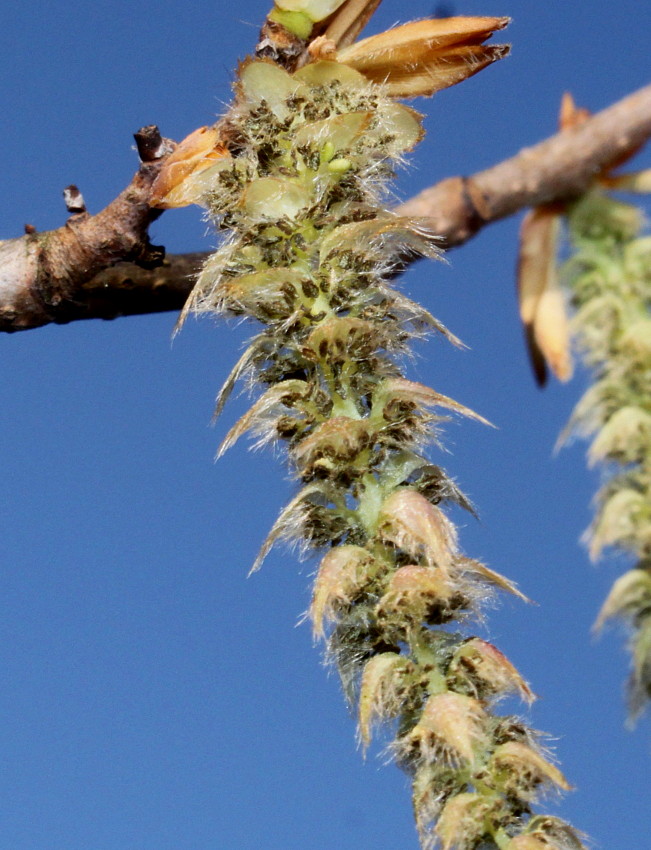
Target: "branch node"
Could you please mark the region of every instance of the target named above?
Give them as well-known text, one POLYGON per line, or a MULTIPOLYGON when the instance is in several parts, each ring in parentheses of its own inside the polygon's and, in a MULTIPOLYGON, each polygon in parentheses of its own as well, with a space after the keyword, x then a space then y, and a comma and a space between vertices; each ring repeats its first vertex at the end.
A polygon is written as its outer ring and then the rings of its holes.
POLYGON ((294 68, 299 58, 304 52, 306 45, 306 41, 293 34, 282 25, 274 21, 266 20, 260 32, 255 52, 257 58, 269 58, 277 64, 290 70, 294 68))
POLYGON ((468 209, 469 213, 468 217, 472 227, 476 227, 477 229, 490 220, 491 216, 490 208, 485 197, 471 177, 461 177, 463 197, 468 209))
POLYGON ((162 266, 164 263, 166 255, 166 250, 164 246, 156 246, 147 241, 139 255, 133 258, 134 263, 141 268, 149 270, 162 266))

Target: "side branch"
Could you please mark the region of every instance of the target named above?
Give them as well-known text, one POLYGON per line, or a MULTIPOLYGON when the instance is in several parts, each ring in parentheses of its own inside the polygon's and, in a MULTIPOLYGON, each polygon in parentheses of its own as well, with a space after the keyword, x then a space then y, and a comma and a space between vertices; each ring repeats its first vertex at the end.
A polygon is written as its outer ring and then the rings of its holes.
MULTIPOLYGON (((120 314, 106 309, 113 299, 105 292, 101 298, 96 297, 99 286, 106 290, 106 281, 95 279, 99 273, 126 259, 142 269, 151 269, 163 261, 164 249, 150 245, 147 228, 161 213, 149 206, 151 186, 174 143, 162 139, 156 126, 147 126, 134 135, 142 164, 128 186, 104 210, 92 216, 87 213, 79 190, 74 186, 67 187, 64 194, 70 217, 62 228, 42 233, 28 231, 24 237, 0 242, 0 330, 7 332, 30 329, 50 323, 65 323, 79 318, 110 317, 120 314)), ((143 302, 141 312, 150 312, 152 307, 143 302)), ((122 312, 134 312, 125 304, 122 312)), ((148 280, 148 289, 157 282, 148 280)))
POLYGON ((579 127, 563 131, 532 147, 523 149, 515 156, 468 178, 457 177, 449 178, 423 191, 400 207, 400 214, 430 217, 433 231, 441 235, 447 248, 460 246, 486 225, 524 209, 548 203, 572 200, 585 193, 599 172, 632 154, 651 137, 651 84, 595 115, 579 127))
MULTIPOLYGON (((160 213, 147 207, 150 187, 172 145, 156 136, 146 144, 137 137, 142 164, 129 187, 101 213, 92 217, 84 212, 75 214, 61 229, 0 242, 0 331, 10 332, 85 318, 106 318, 181 309, 193 285, 193 278, 205 254, 163 256, 148 243, 147 226, 160 213)), ((431 218, 431 228, 441 236, 443 248, 461 246, 486 225, 527 208, 578 197, 587 190, 597 174, 637 150, 651 137, 651 84, 597 114, 577 128, 566 130, 492 167, 469 177, 450 177, 420 193, 399 208, 400 214, 431 218)))

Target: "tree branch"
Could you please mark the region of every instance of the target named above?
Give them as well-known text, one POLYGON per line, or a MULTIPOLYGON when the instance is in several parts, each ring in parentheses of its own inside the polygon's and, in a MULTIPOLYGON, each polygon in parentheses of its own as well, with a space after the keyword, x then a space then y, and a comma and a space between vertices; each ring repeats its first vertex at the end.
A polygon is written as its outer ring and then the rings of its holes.
POLYGON ((585 193, 600 172, 634 152, 651 137, 651 85, 648 85, 590 118, 581 126, 563 131, 532 147, 523 149, 515 156, 468 178, 453 177, 425 190, 399 208, 400 214, 429 217, 433 230, 442 236, 447 248, 461 245, 486 225, 527 208, 554 202, 563 202, 574 199, 585 193))
MULTIPOLYGON (((107 318, 180 309, 193 286, 193 278, 202 261, 204 254, 172 255, 165 259, 148 243, 147 226, 160 214, 147 206, 148 191, 172 144, 163 140, 154 128, 146 128, 137 139, 143 164, 129 186, 104 210, 94 217, 84 212, 73 214, 67 224, 58 230, 0 242, 0 331, 15 331, 85 318, 107 318)), ((636 150, 651 137, 651 84, 595 115, 579 127, 563 131, 472 177, 451 177, 420 193, 399 208, 400 214, 427 217, 447 248, 459 246, 488 224, 532 206, 576 198, 586 191, 599 173, 636 150)))
MULTIPOLYGON (((95 279, 97 274, 121 261, 131 261, 144 269, 151 269, 163 261, 164 249, 151 245, 148 238, 148 227, 161 213, 148 205, 152 184, 162 164, 175 145, 161 137, 157 127, 149 126, 141 129, 135 136, 142 164, 130 183, 111 204, 94 216, 87 214, 80 191, 74 185, 64 189, 64 197, 71 216, 62 228, 38 234, 30 228, 24 237, 0 242, 0 329, 7 332, 30 329, 50 323, 65 323, 79 318, 112 317, 118 313, 107 311, 108 298, 97 298, 97 288, 106 284, 95 279)), ((147 281, 149 290, 157 283, 155 278, 147 281)), ((141 313, 151 311, 143 301, 141 313)), ((140 287, 136 286, 136 295, 143 296, 140 287)), ((127 308, 121 312, 132 312, 127 308)))

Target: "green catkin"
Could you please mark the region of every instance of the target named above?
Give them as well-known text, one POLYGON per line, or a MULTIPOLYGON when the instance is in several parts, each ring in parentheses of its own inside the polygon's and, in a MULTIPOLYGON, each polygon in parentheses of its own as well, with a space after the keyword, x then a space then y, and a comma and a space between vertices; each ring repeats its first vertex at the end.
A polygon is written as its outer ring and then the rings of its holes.
POLYGON ((613 199, 600 190, 593 190, 571 209, 568 216, 572 255, 565 268, 565 276, 576 311, 573 324, 584 361, 595 379, 577 406, 568 428, 593 437, 588 457, 591 464, 602 463, 607 477, 597 497, 596 517, 586 535, 592 557, 596 559, 607 546, 634 557, 635 565, 615 582, 599 616, 597 626, 617 616, 631 625, 632 670, 629 682, 630 719, 634 719, 647 704, 651 694, 651 236, 640 236, 644 219, 639 209, 613 199))
POLYGON ((492 705, 507 693, 531 700, 530 689, 510 662, 491 643, 448 630, 453 621, 470 617, 497 590, 517 591, 505 578, 460 553, 454 527, 440 506, 451 502, 470 507, 452 480, 420 453, 443 418, 434 409, 474 415, 456 402, 402 376, 400 361, 412 339, 430 329, 448 333, 428 312, 391 287, 389 280, 399 256, 437 255, 436 239, 422 220, 398 217, 382 208, 382 194, 395 165, 422 137, 420 117, 345 65, 319 60, 291 75, 267 61, 249 61, 240 68, 236 101, 228 120, 237 149, 195 179, 195 188, 218 227, 232 229, 232 237, 206 262, 187 309, 194 312, 254 317, 264 325, 234 369, 217 401, 220 410, 237 379, 245 377, 263 387, 261 396, 226 436, 222 451, 248 431, 261 442, 283 440, 300 491, 280 515, 253 568, 257 568, 275 541, 286 539, 323 552, 310 612, 316 636, 325 638, 349 699, 357 706, 360 740, 366 748, 375 724, 388 721, 397 732, 390 750, 397 763, 412 777, 414 811, 422 846, 461 850, 575 850, 584 846, 572 828, 556 818, 532 814, 532 804, 542 791, 568 787, 563 775, 543 756, 535 733, 517 718, 493 714, 492 705))

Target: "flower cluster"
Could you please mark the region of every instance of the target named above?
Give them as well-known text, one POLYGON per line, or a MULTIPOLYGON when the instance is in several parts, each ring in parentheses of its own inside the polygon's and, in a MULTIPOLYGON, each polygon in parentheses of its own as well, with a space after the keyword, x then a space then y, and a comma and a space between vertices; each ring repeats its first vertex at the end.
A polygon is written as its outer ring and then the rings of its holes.
POLYGON ((451 399, 404 377, 400 365, 411 339, 431 329, 457 341, 433 316, 392 287, 390 281, 402 256, 437 256, 436 238, 424 220, 397 216, 383 209, 383 192, 395 166, 422 136, 420 116, 347 64, 318 58, 291 74, 269 61, 249 60, 240 67, 234 105, 228 115, 227 144, 201 143, 201 168, 184 154, 184 180, 170 183, 167 202, 201 201, 217 225, 233 234, 205 264, 185 312, 253 317, 263 324, 230 375, 217 403, 220 410, 236 382, 243 377, 263 388, 258 400, 227 434, 222 451, 248 431, 261 443, 283 440, 299 492, 280 514, 253 568, 257 568, 275 541, 286 539, 322 553, 310 611, 316 636, 324 638, 350 701, 357 706, 361 742, 366 748, 377 723, 385 722, 396 732, 389 751, 412 778, 414 810, 423 847, 516 850, 576 850, 583 846, 573 829, 557 818, 533 815, 532 804, 545 789, 568 788, 565 778, 542 752, 537 735, 516 717, 495 715, 493 705, 508 693, 532 700, 528 684, 492 643, 453 631, 452 622, 467 620, 499 590, 519 594, 507 579, 460 552, 456 531, 443 509, 446 502, 471 507, 452 479, 423 454, 423 445, 435 438, 439 424, 452 412, 482 419, 451 399))
POLYGON ((613 617, 624 618, 632 627, 631 647, 633 664, 628 693, 632 718, 642 710, 651 696, 651 274, 651 236, 640 236, 643 222, 640 211, 595 189, 569 210, 568 219, 573 254, 564 271, 576 311, 573 324, 584 360, 594 374, 594 381, 577 406, 568 430, 594 436, 589 451, 590 464, 603 463, 608 475, 598 495, 596 516, 587 535, 593 559, 609 546, 635 557, 635 566, 616 581, 600 613, 596 627, 613 617))

